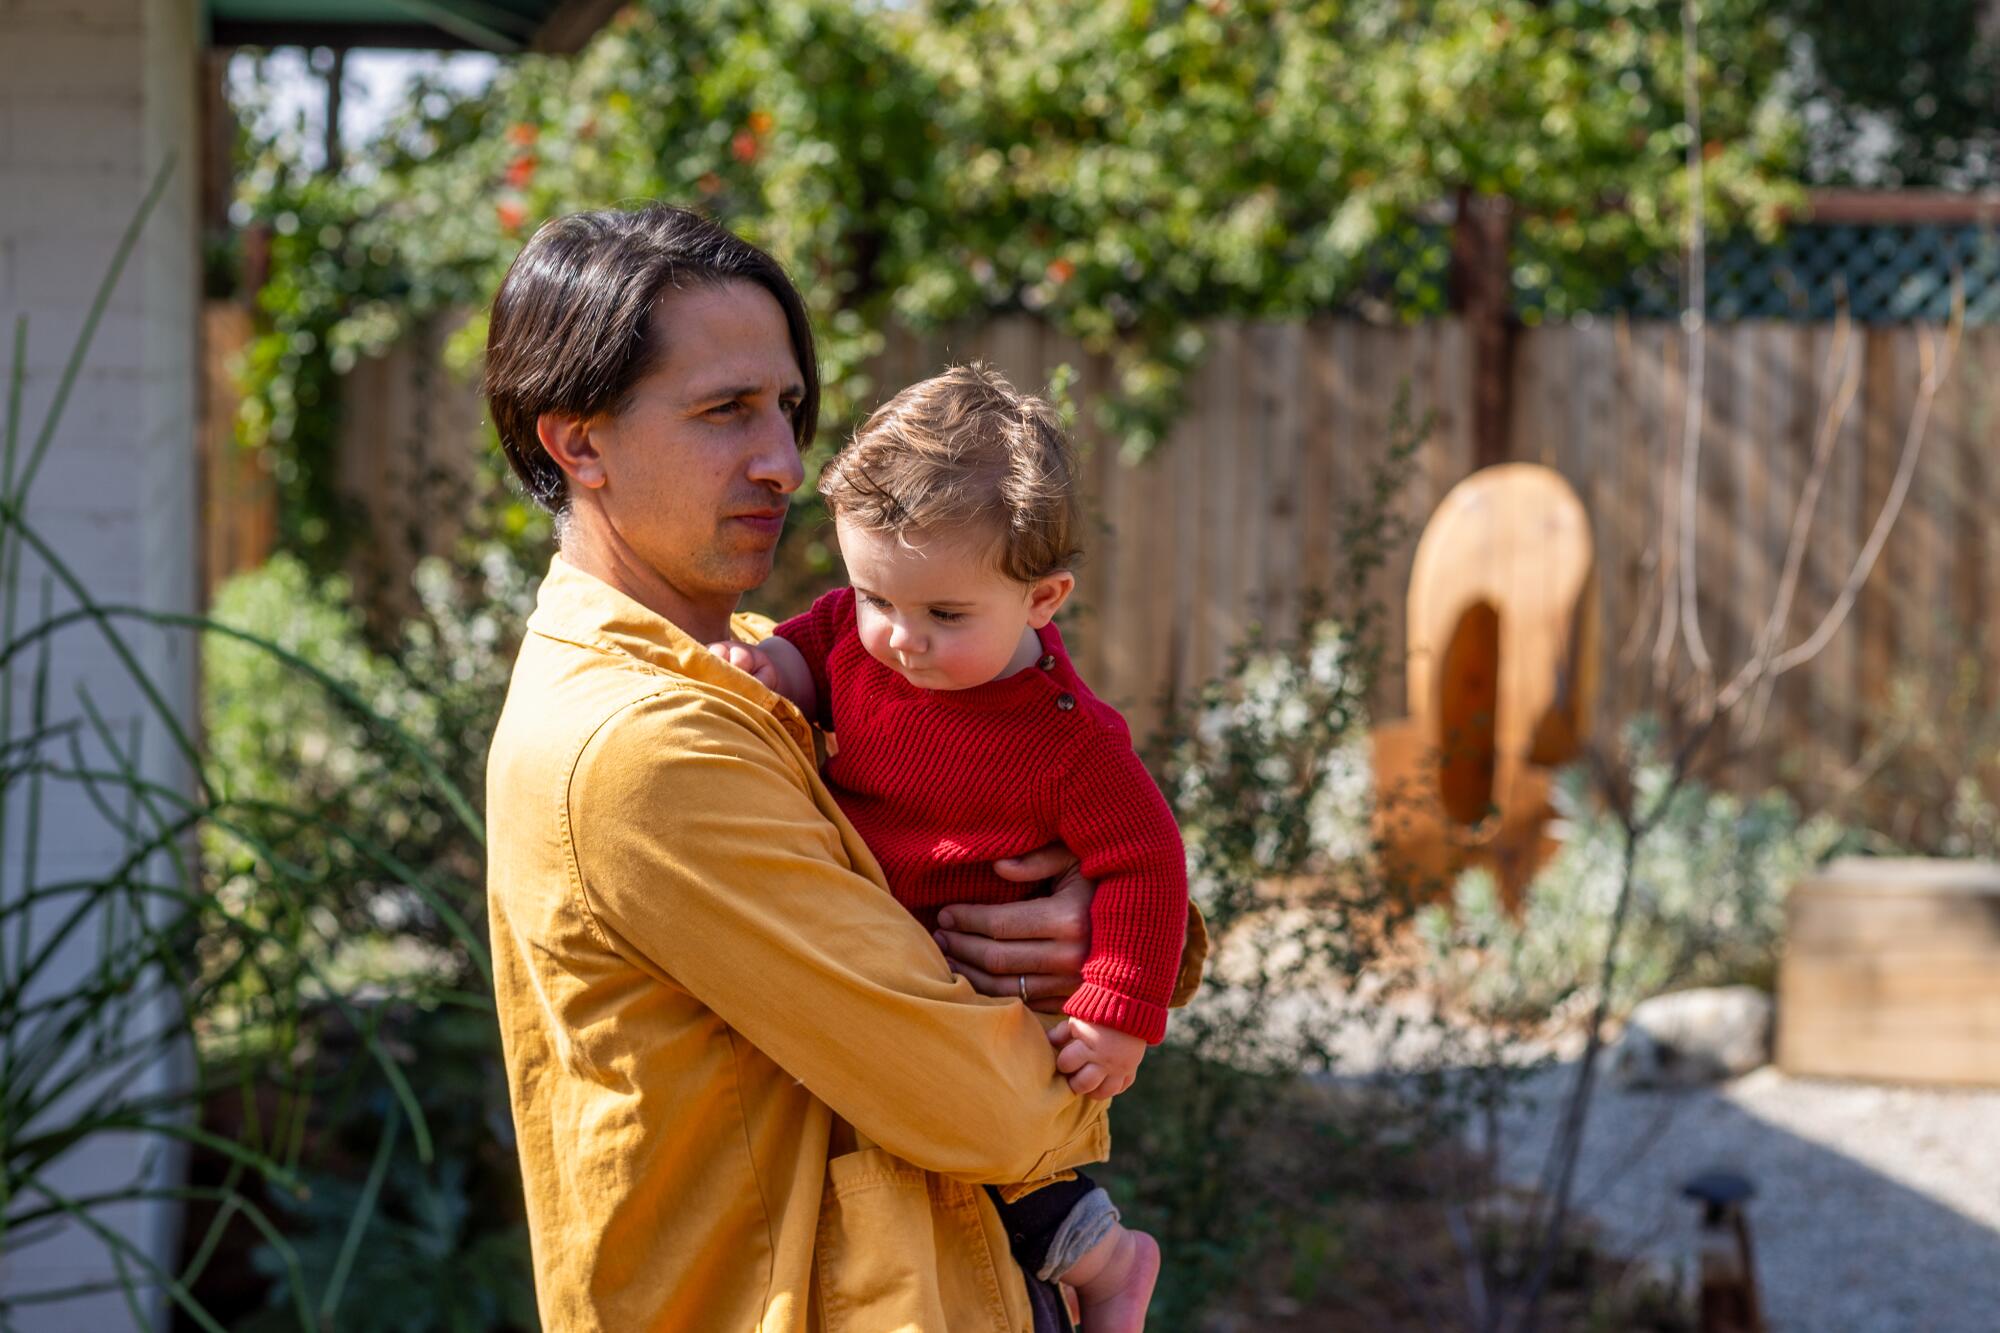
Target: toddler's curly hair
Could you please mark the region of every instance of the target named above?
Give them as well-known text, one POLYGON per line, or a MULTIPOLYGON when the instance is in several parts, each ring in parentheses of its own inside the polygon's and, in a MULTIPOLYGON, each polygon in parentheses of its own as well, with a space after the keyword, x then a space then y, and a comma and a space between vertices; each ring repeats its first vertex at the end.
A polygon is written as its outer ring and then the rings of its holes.
POLYGON ((975 361, 906 388, 874 412, 822 474, 818 489, 834 516, 870 530, 900 537, 916 531, 934 535, 989 527, 997 538, 996 564, 1005 575, 1027 584, 1072 565, 1080 555, 1075 452, 1055 409, 1043 398, 1022 394, 998 371, 975 361))

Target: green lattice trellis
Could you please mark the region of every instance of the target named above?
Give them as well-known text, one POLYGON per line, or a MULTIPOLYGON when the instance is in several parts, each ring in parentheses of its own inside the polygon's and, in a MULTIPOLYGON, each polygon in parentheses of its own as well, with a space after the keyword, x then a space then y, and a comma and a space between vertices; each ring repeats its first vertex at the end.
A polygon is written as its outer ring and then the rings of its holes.
MULTIPOLYGON (((1963 278, 1967 323, 2000 323, 2000 233, 1990 227, 1895 224, 1807 225, 1792 226, 1777 242, 1766 246, 1751 239, 1728 239, 1713 250, 1709 260, 1707 314, 1714 320, 1780 319, 1814 321, 1833 319, 1844 296, 1852 317, 1861 323, 1942 322, 1949 319, 1953 271, 1963 278)), ((1637 273, 1607 303, 1607 308, 1645 317, 1669 317, 1679 309, 1678 278, 1670 268, 1637 273)))
MULTIPOLYGON (((1844 299, 1853 318, 1862 323, 1943 322, 1949 318, 1953 273, 1963 278, 1967 324, 2000 324, 2000 229, 1975 224, 1796 224, 1770 245, 1747 236, 1720 240, 1709 250, 1707 313, 1712 320, 1831 321, 1844 299)), ((1437 317, 1448 309, 1450 228, 1433 224, 1404 227, 1384 237, 1362 263, 1343 307, 1377 318, 1386 312, 1405 319, 1437 317)), ((1681 310, 1679 265, 1669 258, 1622 275, 1604 275, 1604 296, 1583 307, 1595 313, 1625 313, 1637 318, 1674 318, 1681 310)), ((1515 311, 1530 322, 1561 316, 1576 297, 1555 304, 1531 276, 1552 268, 1519 237, 1515 247, 1515 311)))

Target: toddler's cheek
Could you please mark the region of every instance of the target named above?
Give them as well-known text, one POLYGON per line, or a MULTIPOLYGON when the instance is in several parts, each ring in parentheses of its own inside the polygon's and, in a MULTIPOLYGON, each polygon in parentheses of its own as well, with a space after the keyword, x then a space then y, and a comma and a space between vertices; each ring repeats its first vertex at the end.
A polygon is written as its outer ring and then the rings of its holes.
POLYGON ((875 660, 893 668, 895 664, 893 654, 888 653, 886 636, 864 633, 860 637, 864 648, 875 660))

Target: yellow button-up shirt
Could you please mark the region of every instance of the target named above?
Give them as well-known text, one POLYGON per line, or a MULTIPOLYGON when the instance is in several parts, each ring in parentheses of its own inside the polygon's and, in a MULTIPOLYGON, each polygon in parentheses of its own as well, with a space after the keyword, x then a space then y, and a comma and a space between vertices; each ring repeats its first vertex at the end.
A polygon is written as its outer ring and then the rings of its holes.
MULTIPOLYGON (((661 616, 557 558, 540 592, 491 749, 488 774, 489 898, 495 981, 543 1323, 553 1333, 658 1330, 828 1330, 1024 1333, 1032 1325, 1024 1282, 981 1183, 1030 1181, 1107 1155, 1106 1104, 1069 1093, 1037 1018, 1017 1002, 982 997, 949 971, 931 938, 888 893, 879 867, 819 778, 810 728, 793 706, 724 663, 661 616)), ((739 615, 733 630, 748 641, 768 633, 768 622, 739 615)))

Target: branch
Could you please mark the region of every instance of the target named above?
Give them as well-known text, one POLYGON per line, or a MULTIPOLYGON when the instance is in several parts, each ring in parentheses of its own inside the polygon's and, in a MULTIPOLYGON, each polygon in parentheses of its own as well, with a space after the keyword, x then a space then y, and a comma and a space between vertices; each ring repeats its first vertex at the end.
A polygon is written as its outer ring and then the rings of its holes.
POLYGON ((1670 683, 1673 648, 1679 633, 1679 603, 1678 591, 1679 563, 1674 535, 1677 529, 1676 494, 1673 486, 1663 485, 1660 489, 1660 537, 1658 546, 1660 582, 1660 620, 1653 647, 1654 688, 1665 695, 1670 683))
MULTIPOLYGON (((1849 355, 1848 345, 1852 337, 1852 318, 1844 300, 1837 312, 1834 343, 1821 376, 1822 384, 1839 376, 1835 393, 1820 426, 1810 470, 1795 513, 1777 595, 1771 613, 1758 637, 1756 656, 1742 670, 1763 681, 1749 728, 1753 734, 1760 731, 1770 692, 1769 669, 1779 642, 1789 621, 1808 543, 1837 440, 1857 395, 1861 375, 1862 357, 1849 355)), ((1726 691, 1732 702, 1741 694, 1742 672, 1726 691)))
POLYGON ((1599 988, 1590 1021, 1586 1043, 1544 1173, 1545 1184, 1553 1176, 1551 1211, 1539 1245, 1537 1261, 1525 1291, 1526 1308, 1517 1329, 1529 1333, 1538 1327, 1541 1301, 1562 1246, 1574 1194, 1575 1178, 1604 1039, 1604 1032, 1617 979, 1619 950, 1635 886, 1639 833, 1627 823, 1621 858, 1620 889, 1614 906, 1600 967, 1599 988))
POLYGON ((1724 711, 1736 704, 1751 687, 1800 667, 1821 653, 1846 621, 1860 591, 1870 577, 1903 506, 1926 441, 1929 420, 1938 392, 1955 362, 1964 327, 1963 281, 1954 277, 1952 311, 1941 355, 1932 330, 1924 327, 1919 348, 1923 372, 1894 479, 1866 542, 1834 602, 1808 638, 1770 660, 1761 672, 1753 659, 1717 699, 1717 711, 1724 711))
POLYGON ((1688 336, 1688 361, 1681 464, 1680 557, 1678 565, 1680 600, 1678 615, 1692 665, 1703 678, 1712 674, 1712 663, 1699 624, 1696 549, 1699 512, 1697 479, 1705 402, 1705 237, 1701 111, 1698 78, 1697 23, 1694 0, 1683 0, 1682 17, 1685 113, 1688 132, 1687 156, 1689 180, 1686 307, 1682 320, 1688 336))

